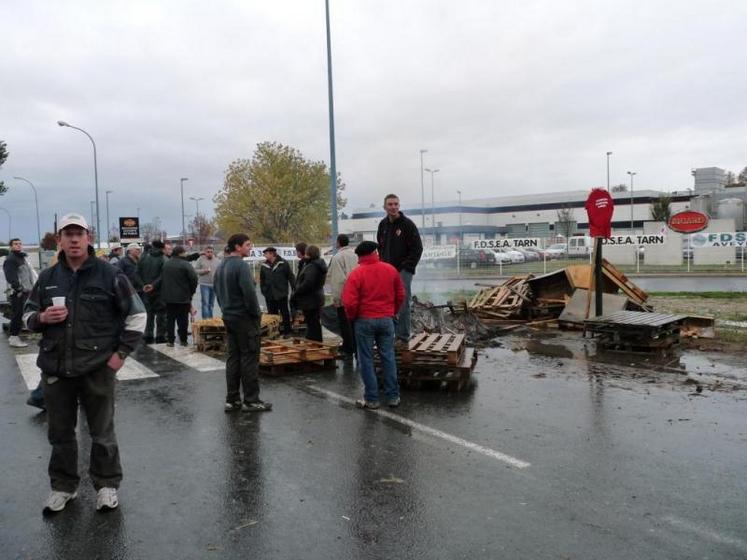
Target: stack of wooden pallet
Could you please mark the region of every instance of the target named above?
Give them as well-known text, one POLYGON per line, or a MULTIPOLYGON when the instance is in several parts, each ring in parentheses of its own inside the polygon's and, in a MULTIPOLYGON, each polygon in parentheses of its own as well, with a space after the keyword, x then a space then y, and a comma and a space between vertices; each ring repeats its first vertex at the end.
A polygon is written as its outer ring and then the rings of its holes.
POLYGON ((687 318, 684 316, 649 312, 627 311, 617 311, 606 315, 586 320, 585 325, 586 330, 596 337, 598 347, 607 350, 630 352, 666 352, 680 342, 680 331, 687 318))
POLYGON ((532 303, 529 286, 526 281, 531 278, 531 274, 524 276, 515 276, 509 279, 503 285, 489 287, 479 291, 467 304, 468 309, 483 322, 489 324, 493 322, 502 322, 507 320, 524 318, 526 305, 532 303))
MULTIPOLYGON (((434 386, 453 391, 460 391, 469 384, 477 359, 476 349, 466 346, 465 335, 420 333, 414 336, 409 342, 407 348, 395 353, 400 385, 410 388, 426 388, 434 386)), ((375 353, 375 363, 380 367, 378 353, 375 353)))
MULTIPOLYGON (((194 321, 192 325, 193 342, 197 350, 201 352, 211 351, 222 352, 226 351, 226 331, 222 318, 213 318, 194 321)), ((263 314, 261 318, 261 337, 270 339, 279 337, 281 321, 281 317, 277 315, 263 314)))
POLYGON ((260 354, 260 372, 269 375, 279 375, 293 373, 307 373, 324 370, 335 369, 338 350, 338 345, 334 344, 319 342, 298 338, 277 340, 262 340, 260 354))

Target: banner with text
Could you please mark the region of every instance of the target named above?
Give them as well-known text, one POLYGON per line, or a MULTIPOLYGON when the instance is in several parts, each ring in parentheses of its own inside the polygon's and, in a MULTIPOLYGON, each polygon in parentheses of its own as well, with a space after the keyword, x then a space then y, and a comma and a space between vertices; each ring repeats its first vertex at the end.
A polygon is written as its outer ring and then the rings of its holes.
POLYGON ((618 245, 632 245, 636 246, 645 245, 660 245, 666 243, 666 236, 662 235, 613 235, 607 239, 603 239, 603 245, 609 245, 613 246, 618 245))
POLYGON ((533 248, 538 249, 542 247, 540 238, 503 238, 501 239, 494 239, 472 240, 472 248, 477 250, 482 249, 496 249, 533 248))
POLYGON ((424 249, 420 260, 433 260, 451 258, 456 258, 456 245, 442 245, 440 246, 432 246, 424 249))
MULTIPOLYGON (((279 256, 286 260, 297 260, 295 247, 283 247, 277 246, 275 248, 279 256)), ((266 246, 254 247, 246 260, 255 261, 266 260, 263 252, 266 246)))
POLYGON ((139 217, 119 217, 119 232, 120 242, 136 242, 141 241, 139 223, 139 217))
POLYGON ((743 247, 747 246, 747 232, 720 232, 718 233, 700 233, 690 234, 690 248, 716 247, 743 247))

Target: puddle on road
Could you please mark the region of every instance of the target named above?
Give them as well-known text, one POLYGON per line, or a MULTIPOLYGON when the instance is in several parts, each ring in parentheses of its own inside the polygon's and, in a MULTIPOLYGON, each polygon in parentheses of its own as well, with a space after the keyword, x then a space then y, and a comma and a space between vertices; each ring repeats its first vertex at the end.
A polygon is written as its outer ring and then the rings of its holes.
MULTIPOLYGON (((551 331, 547 332, 513 334, 502 337, 503 345, 514 354, 524 352, 528 357, 539 356, 559 360, 552 369, 565 374, 576 372, 580 375, 603 375, 610 379, 625 380, 642 384, 656 384, 680 387, 684 390, 700 392, 704 389, 722 391, 747 390, 747 371, 740 357, 721 353, 717 354, 686 349, 677 349, 667 355, 599 351, 593 339, 587 338, 576 332, 551 331)), ((524 369, 515 364, 516 372, 524 369)))

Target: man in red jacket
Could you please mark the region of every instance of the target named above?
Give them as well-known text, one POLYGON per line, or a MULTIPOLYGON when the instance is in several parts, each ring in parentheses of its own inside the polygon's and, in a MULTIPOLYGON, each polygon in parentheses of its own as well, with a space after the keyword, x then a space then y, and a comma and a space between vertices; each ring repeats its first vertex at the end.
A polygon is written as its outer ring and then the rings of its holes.
POLYGON ((393 266, 379 260, 378 245, 371 241, 364 241, 356 247, 355 252, 359 258, 357 268, 353 269, 345 283, 342 294, 342 302, 348 317, 354 325, 358 356, 358 360, 365 389, 363 399, 356 401, 357 407, 375 409, 380 407, 378 385, 373 365, 373 355, 374 343, 378 349, 383 371, 384 391, 389 407, 399 406, 400 400, 394 351, 395 326, 394 320, 405 298, 405 288, 398 272, 393 266))

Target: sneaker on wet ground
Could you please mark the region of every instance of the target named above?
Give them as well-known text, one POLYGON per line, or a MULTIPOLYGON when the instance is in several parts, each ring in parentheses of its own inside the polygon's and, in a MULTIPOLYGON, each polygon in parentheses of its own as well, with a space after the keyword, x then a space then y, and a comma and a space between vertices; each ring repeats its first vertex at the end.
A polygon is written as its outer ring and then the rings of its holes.
POLYGON ((260 400, 254 402, 248 403, 244 403, 240 409, 244 412, 255 412, 272 411, 272 403, 266 402, 260 400))
POLYGON ((185 338, 184 340, 180 340, 180 344, 182 347, 186 347, 188 346, 188 342, 185 338))
POLYGON ((242 403, 239 399, 239 401, 230 402, 226 402, 224 406, 224 411, 227 412, 239 411, 242 407, 242 403))
POLYGON ((73 493, 53 490, 47 500, 43 509, 43 514, 52 514, 63 510, 69 501, 77 497, 77 492, 71 492, 73 493))
POLYGON ((175 345, 173 341, 170 341, 166 343, 166 346, 169 347, 174 347, 175 345))
POLYGON ((397 398, 390 399, 388 400, 387 405, 394 408, 399 406, 400 404, 400 397, 395 397, 397 398))
POLYGON ((107 511, 115 509, 118 507, 118 501, 117 490, 114 488, 108 487, 104 487, 99 489, 97 494, 96 511, 107 511))
POLYGON ((8 340, 10 346, 16 348, 24 348, 28 346, 27 342, 22 341, 19 336, 10 336, 8 340))
POLYGON ((380 408, 380 403, 377 401, 368 401, 361 399, 356 401, 355 403, 358 408, 369 409, 376 409, 380 408))
POLYGON ((46 408, 45 403, 43 398, 41 399, 36 399, 33 397, 29 397, 26 402, 27 405, 41 409, 42 411, 46 411, 46 408))

